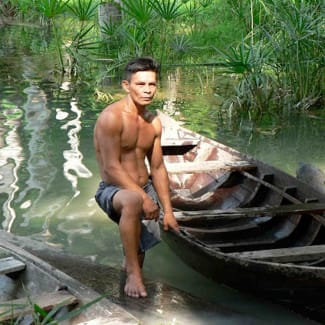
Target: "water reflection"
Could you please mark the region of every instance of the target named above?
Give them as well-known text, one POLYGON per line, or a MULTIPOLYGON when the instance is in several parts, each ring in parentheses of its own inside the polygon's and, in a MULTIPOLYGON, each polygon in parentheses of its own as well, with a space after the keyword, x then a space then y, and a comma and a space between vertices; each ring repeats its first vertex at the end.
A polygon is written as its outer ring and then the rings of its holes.
MULTIPOLYGON (((45 133, 47 130, 51 112, 47 105, 47 98, 45 92, 37 86, 32 84, 31 86, 26 88, 24 92, 27 96, 27 100, 23 108, 25 112, 24 117, 24 129, 27 133, 23 134, 27 137, 27 151, 26 156, 28 157, 24 167, 26 169, 28 177, 24 185, 17 198, 17 202, 19 202, 22 209, 26 211, 21 214, 22 219, 21 226, 28 227, 31 218, 40 218, 45 212, 40 210, 40 201, 43 197, 50 187, 57 172, 57 169, 52 162, 49 155, 47 143, 44 138, 45 133)), ((53 212, 48 210, 42 227, 45 234, 48 232, 48 219, 53 212)))
MULTIPOLYGON (((4 218, 2 224, 3 229, 10 232, 13 223, 16 218, 16 211, 12 204, 14 198, 19 189, 18 182, 18 171, 24 158, 23 151, 20 142, 20 138, 18 133, 18 129, 20 125, 21 110, 15 107, 9 108, 3 107, 4 103, 2 102, 0 114, 0 122, 3 121, 0 125, 1 140, 0 145, 0 198, 6 196, 6 197, 2 205, 2 211, 4 218)), ((11 106, 12 104, 6 102, 6 106, 11 106)))
MULTIPOLYGON (((83 162, 83 155, 80 150, 81 112, 75 99, 71 99, 68 113, 65 108, 56 108, 56 118, 60 125, 53 123, 53 110, 48 100, 48 94, 35 82, 30 82, 30 86, 22 90, 28 99, 20 110, 8 101, 3 102, 4 107, 0 116, 2 138, 0 150, 0 189, 2 205, 2 228, 10 232, 14 229, 25 229, 29 232, 47 237, 51 241, 50 223, 52 219, 62 215, 62 211, 81 193, 78 184, 80 179, 92 177, 92 173, 83 162), (63 130, 66 138, 60 147, 52 137, 58 136, 62 138, 58 131, 58 126, 63 130), (64 184, 61 174, 70 185, 64 184), (58 180, 63 188, 59 189, 57 184, 58 180), (65 144, 69 147, 64 148, 65 144)), ((81 234, 85 232, 85 225, 78 230, 81 234)), ((93 227, 89 227, 90 233, 93 227)))
POLYGON ((179 110, 176 103, 177 103, 179 85, 180 81, 180 73, 179 69, 175 69, 175 71, 168 71, 166 74, 166 80, 164 90, 165 90, 164 94, 163 107, 164 112, 165 112, 171 116, 177 115, 179 114, 179 110))
MULTIPOLYGON (((78 178, 89 178, 93 175, 88 168, 82 163, 83 157, 82 153, 79 149, 79 137, 78 135, 81 129, 81 111, 78 107, 77 102, 74 98, 71 103, 71 111, 75 113, 76 117, 72 120, 69 121, 60 128, 62 129, 67 130, 68 142, 70 145, 71 149, 63 151, 63 155, 65 159, 65 162, 63 166, 64 175, 71 183, 74 193, 74 197, 78 196, 80 193, 77 186, 78 184, 78 178)), ((62 120, 62 113, 61 118, 62 120)))

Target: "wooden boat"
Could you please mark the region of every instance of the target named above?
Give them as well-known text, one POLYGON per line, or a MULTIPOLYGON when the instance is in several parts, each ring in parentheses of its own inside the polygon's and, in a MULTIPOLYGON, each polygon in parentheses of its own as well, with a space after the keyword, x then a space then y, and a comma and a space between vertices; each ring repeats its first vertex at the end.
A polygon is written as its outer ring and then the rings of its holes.
POLYGON ((208 277, 237 289, 256 293, 280 302, 290 303, 290 306, 313 308, 311 312, 324 311, 325 299, 325 195, 284 172, 222 144, 190 131, 168 116, 159 112, 163 127, 162 144, 165 162, 169 175, 173 205, 180 227, 180 232, 171 231, 163 232, 166 241, 180 257, 193 268, 208 277))
POLYGON ((38 317, 43 320, 42 324, 50 324, 43 319, 50 316, 55 323, 66 324, 94 324, 98 325, 109 324, 139 324, 139 321, 132 315, 125 310, 90 288, 84 285, 40 259, 6 240, 7 234, 0 230, 0 324, 33 324, 38 317))

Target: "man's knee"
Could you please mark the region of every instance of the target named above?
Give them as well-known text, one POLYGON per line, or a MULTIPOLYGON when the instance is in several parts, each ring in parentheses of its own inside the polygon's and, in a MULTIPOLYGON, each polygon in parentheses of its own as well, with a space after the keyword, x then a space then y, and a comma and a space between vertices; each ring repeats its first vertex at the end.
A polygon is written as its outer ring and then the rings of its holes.
POLYGON ((116 204, 121 212, 122 215, 125 214, 139 215, 142 211, 143 200, 141 195, 138 193, 134 191, 126 190, 121 190, 115 195, 114 200, 116 204))

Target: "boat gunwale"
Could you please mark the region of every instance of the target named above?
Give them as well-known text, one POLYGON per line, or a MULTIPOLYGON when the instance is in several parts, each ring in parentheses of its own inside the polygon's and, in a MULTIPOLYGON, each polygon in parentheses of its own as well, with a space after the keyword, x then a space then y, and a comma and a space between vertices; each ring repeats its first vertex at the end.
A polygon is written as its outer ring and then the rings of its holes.
POLYGON ((195 240, 196 246, 193 245, 193 240, 189 240, 189 236, 185 236, 184 234, 179 234, 174 230, 168 230, 174 235, 172 236, 181 237, 193 247, 196 247, 208 254, 212 256, 221 258, 227 262, 235 262, 236 265, 238 261, 241 266, 249 267, 247 263, 252 265, 269 267, 270 266, 276 270, 280 269, 284 270, 285 269, 290 270, 291 273, 293 269, 297 269, 297 273, 301 274, 300 271, 305 271, 306 275, 310 275, 310 271, 321 271, 321 278, 325 281, 325 267, 318 267, 306 265, 301 265, 290 263, 282 263, 269 261, 257 260, 252 259, 238 256, 232 256, 231 253, 223 252, 216 248, 213 249, 207 246, 203 243, 198 240, 195 240))

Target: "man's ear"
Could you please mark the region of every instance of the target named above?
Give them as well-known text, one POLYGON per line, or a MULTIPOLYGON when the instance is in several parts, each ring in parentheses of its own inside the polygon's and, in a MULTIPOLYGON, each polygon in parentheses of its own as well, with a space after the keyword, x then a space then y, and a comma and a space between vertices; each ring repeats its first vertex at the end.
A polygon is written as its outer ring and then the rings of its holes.
POLYGON ((123 89, 127 92, 129 92, 129 84, 128 80, 122 80, 122 83, 121 84, 123 89))

